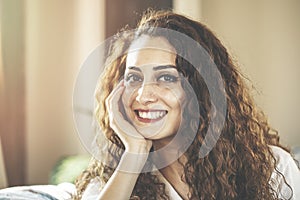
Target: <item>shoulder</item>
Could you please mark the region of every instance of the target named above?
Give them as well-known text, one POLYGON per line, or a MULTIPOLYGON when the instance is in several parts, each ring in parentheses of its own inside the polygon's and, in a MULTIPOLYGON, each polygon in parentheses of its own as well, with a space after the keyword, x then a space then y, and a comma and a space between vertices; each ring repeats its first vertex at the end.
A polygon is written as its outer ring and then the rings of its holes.
POLYGON ((277 162, 277 166, 280 167, 282 167, 287 166, 287 162, 294 162, 294 160, 289 152, 288 152, 280 147, 276 146, 270 145, 271 150, 273 154, 273 155, 277 162), (282 164, 284 166, 281 166, 282 164), (279 164, 280 166, 278 166, 279 164))
POLYGON ((276 161, 276 168, 272 174, 271 179, 271 184, 273 188, 277 191, 279 191, 281 196, 285 197, 292 196, 294 200, 295 199, 300 198, 300 195, 296 188, 299 187, 300 183, 300 172, 298 166, 293 158, 290 153, 277 146, 270 146, 271 150, 276 161), (291 186, 289 187, 283 182, 285 178, 286 182, 291 186), (290 187, 291 187, 293 191, 291 191, 290 187))
POLYGON ((296 173, 297 174, 299 174, 299 169, 298 165, 290 153, 281 148, 277 146, 270 146, 271 150, 276 161, 276 168, 282 173, 286 172, 287 173, 292 171, 296 173))

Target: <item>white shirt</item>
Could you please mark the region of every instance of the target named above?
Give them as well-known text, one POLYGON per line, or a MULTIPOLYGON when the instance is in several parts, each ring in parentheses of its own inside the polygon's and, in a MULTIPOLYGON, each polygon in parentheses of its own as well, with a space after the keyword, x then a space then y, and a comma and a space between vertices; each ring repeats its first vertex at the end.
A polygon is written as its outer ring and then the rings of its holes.
POLYGON ((39 185, 23 186, 19 186, 11 187, 3 189, 0 190, 0 199, 6 199, 23 200, 44 199, 48 199, 53 198, 60 200, 70 200, 72 196, 72 194, 75 194, 76 189, 74 184, 70 183, 62 183, 58 185, 39 185))
MULTIPOLYGON (((300 172, 295 162, 289 153, 280 148, 276 146, 270 146, 272 150, 274 156, 277 161, 277 170, 283 174, 287 182, 293 190, 293 195, 291 199, 294 200, 300 200, 300 172)), ((290 188, 283 184, 283 178, 274 171, 270 179, 275 181, 271 185, 275 190, 275 191, 279 190, 279 197, 288 199, 291 194, 290 188), (281 186, 282 183, 282 188, 281 186)), ((94 199, 99 195, 100 182, 94 179, 88 186, 83 195, 83 200, 89 200, 94 199)), ((166 191, 171 200, 176 200, 183 200, 182 199, 175 189, 172 186, 162 175, 158 170, 156 173, 158 177, 165 185, 166 191)))
MULTIPOLYGON (((293 190, 293 195, 291 199, 294 200, 300 200, 300 172, 295 161, 293 159, 289 153, 280 148, 276 146, 271 146, 272 151, 274 156, 277 161, 277 170, 283 174, 285 178, 287 183, 290 185, 293 190)), ((275 171, 272 173, 271 180, 275 180, 275 183, 270 185, 276 190, 279 189, 279 197, 282 198, 286 198, 286 199, 291 196, 292 192, 289 187, 285 184, 284 184, 282 176, 280 176, 275 171)))

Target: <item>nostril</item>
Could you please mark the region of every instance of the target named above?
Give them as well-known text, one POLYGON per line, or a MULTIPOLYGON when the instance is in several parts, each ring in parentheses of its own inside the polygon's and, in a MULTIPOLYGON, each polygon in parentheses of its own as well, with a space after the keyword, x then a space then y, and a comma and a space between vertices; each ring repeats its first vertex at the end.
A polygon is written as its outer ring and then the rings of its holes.
POLYGON ((154 102, 157 101, 157 96, 155 94, 154 88, 149 86, 145 86, 141 87, 138 91, 138 94, 136 98, 137 101, 143 104, 150 102, 154 102))

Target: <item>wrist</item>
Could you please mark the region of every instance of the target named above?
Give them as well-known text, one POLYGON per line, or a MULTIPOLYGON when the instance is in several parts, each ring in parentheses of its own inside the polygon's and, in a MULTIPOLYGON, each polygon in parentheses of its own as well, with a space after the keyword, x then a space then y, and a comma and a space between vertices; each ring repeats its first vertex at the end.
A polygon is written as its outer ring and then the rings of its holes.
POLYGON ((144 140, 146 141, 142 141, 136 142, 132 144, 127 144, 125 147, 125 152, 129 153, 138 154, 146 154, 148 155, 150 150, 152 146, 152 141, 148 140, 144 140))
POLYGON ((117 168, 118 172, 119 171, 130 173, 140 173, 142 170, 147 161, 149 153, 150 152, 142 153, 134 153, 126 151, 125 151, 122 156, 117 168))

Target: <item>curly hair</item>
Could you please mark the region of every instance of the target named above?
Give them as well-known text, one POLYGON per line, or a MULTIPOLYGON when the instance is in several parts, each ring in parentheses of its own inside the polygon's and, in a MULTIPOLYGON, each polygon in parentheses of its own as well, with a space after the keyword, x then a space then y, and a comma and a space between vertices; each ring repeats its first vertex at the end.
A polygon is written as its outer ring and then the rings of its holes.
MULTIPOLYGON (((207 156, 200 158, 197 153, 205 138, 209 121, 212 106, 207 88, 204 81, 191 64, 181 57, 177 55, 176 62, 178 69, 188 81, 196 93, 200 112, 199 123, 195 126, 194 122, 189 123, 190 128, 194 130, 197 126, 195 138, 184 154, 187 159, 187 163, 182 164, 184 168, 184 179, 189 187, 189 199, 278 199, 280 194, 271 187, 271 175, 274 171, 285 180, 283 175, 276 168, 276 162, 269 145, 279 146, 289 151, 280 144, 277 131, 271 128, 264 113, 255 105, 243 76, 225 48, 218 39, 205 25, 181 15, 176 14, 170 11, 147 11, 139 22, 135 36, 121 34, 116 36, 116 40, 109 51, 110 55, 106 63, 106 67, 96 92, 97 106, 95 114, 102 131, 107 138, 114 144, 123 149, 125 149, 121 141, 109 125, 108 111, 105 105, 105 100, 125 73, 126 54, 131 42, 137 37, 144 34, 151 34, 151 27, 165 28, 183 33, 199 43, 207 52, 221 73, 226 94, 227 108, 224 127, 216 144, 207 156)), ((148 172, 140 174, 130 199, 169 199, 165 189, 164 183, 160 182, 157 176, 148 172)), ((104 185, 115 170, 94 159, 89 166, 76 181, 77 193, 74 199, 80 199, 91 179, 98 178, 104 185)), ((192 55, 188 48, 176 46, 180 41, 173 42, 171 38, 167 38, 177 51, 182 51, 188 55, 192 55)), ((121 156, 120 152, 115 153, 111 151, 107 153, 115 154, 116 162, 121 156)), ((192 113, 192 108, 187 107, 186 111, 192 113)), ((284 182, 289 187, 288 183, 284 182)))

